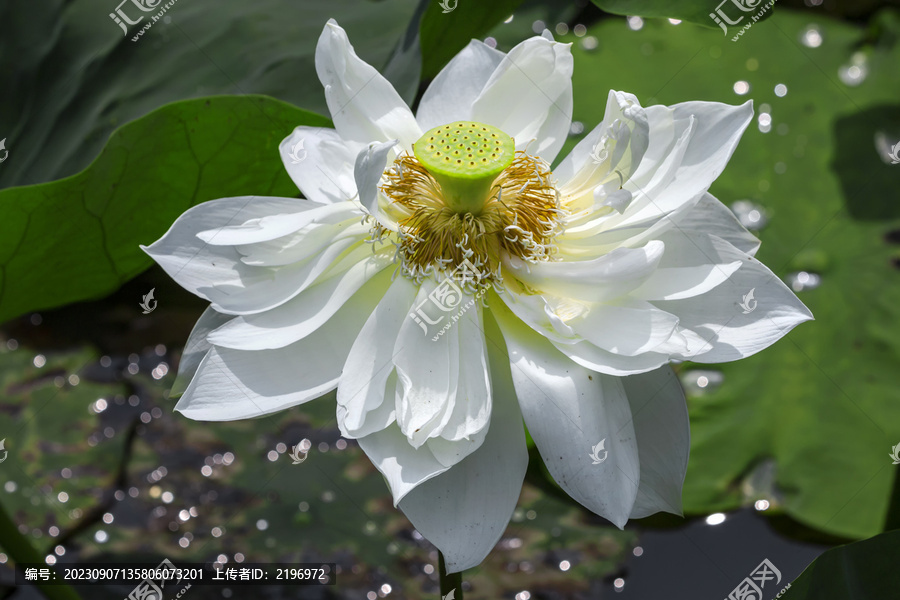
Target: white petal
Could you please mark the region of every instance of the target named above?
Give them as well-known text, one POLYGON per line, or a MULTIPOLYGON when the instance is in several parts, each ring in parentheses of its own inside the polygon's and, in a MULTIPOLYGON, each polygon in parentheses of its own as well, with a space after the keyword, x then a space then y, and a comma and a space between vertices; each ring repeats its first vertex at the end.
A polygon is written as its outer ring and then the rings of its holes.
POLYGON ((341 202, 327 205, 311 204, 305 201, 304 211, 297 207, 294 212, 287 214, 272 214, 249 220, 239 224, 232 224, 197 232, 197 238, 211 245, 222 246, 247 245, 271 241, 291 235, 315 223, 347 220, 353 217, 359 218, 363 213, 351 202, 341 202))
MULTIPOLYGON (((399 382, 396 400, 397 421, 401 430, 413 446, 418 448, 430 437, 439 435, 449 419, 455 402, 459 380, 459 328, 450 326, 442 335, 431 334, 411 313, 401 326, 394 350, 394 362, 399 382)), ((431 294, 440 285, 431 279, 427 279, 422 283, 412 309, 418 314, 430 314, 444 322, 450 322, 450 311, 432 301, 431 294)))
POLYGON ((240 316, 210 334, 209 339, 214 345, 243 350, 258 350, 284 347, 308 336, 330 318, 352 297, 370 295, 371 305, 368 315, 389 285, 390 273, 384 270, 392 263, 392 251, 384 251, 374 254, 368 246, 364 244, 344 260, 353 265, 342 272, 310 287, 289 301, 274 309, 258 314, 240 316))
MULTIPOLYGON (((637 98, 632 94, 610 90, 603 121, 599 124, 577 144, 570 154, 554 169, 554 174, 566 194, 578 195, 592 187, 590 177, 576 177, 580 174, 589 175, 595 166, 591 155, 603 135, 608 133, 614 121, 618 120, 629 127, 631 131, 627 148, 615 148, 622 155, 609 167, 621 170, 624 181, 629 178, 640 163, 649 143, 649 121, 637 98)), ((606 175, 605 169, 600 175, 606 175)))
POLYGON ((458 340, 459 352, 459 379, 453 405, 448 407, 448 419, 441 429, 439 436, 429 438, 426 442, 439 462, 448 466, 455 465, 480 447, 485 439, 491 414, 493 401, 484 331, 482 323, 482 309, 477 300, 472 299, 457 312, 463 312, 453 326, 459 328, 458 340))
POLYGON ((573 62, 569 45, 553 42, 541 37, 533 37, 515 46, 501 62, 472 106, 471 114, 474 121, 485 123, 499 128, 515 139, 517 151, 525 149, 549 162, 553 161, 566 140, 571 122, 572 108, 572 84, 573 62))
POLYGON ((385 399, 385 388, 388 378, 393 371, 394 348, 402 324, 407 319, 414 299, 418 291, 417 286, 408 279, 401 276, 394 281, 366 322, 348 354, 337 393, 337 419, 342 435, 349 438, 358 438, 377 431, 367 419, 367 415, 387 401, 393 409, 394 395, 385 399))
POLYGON ((335 129, 299 126, 281 142, 279 149, 283 163, 289 175, 306 198, 323 204, 327 204, 352 199, 356 194, 356 188, 353 176, 353 167, 356 156, 363 147, 360 143, 342 139, 335 129))
POLYGON ((529 263, 513 256, 504 257, 504 266, 513 275, 533 288, 554 295, 588 301, 600 301, 613 299, 623 296, 639 286, 652 275, 664 253, 665 247, 662 242, 652 241, 640 248, 618 248, 603 256, 591 260, 529 263))
POLYGON ((503 306, 491 307, 508 346, 513 381, 526 424, 550 473, 563 489, 578 502, 622 529, 632 511, 640 478, 638 453, 629 404, 620 379, 587 370, 575 364, 556 350, 544 339, 524 326, 503 306), (607 459, 596 465, 591 457, 593 449, 602 441, 607 459))
POLYGON ((647 352, 634 356, 626 356, 606 351, 587 341, 571 344, 558 343, 552 340, 553 346, 575 363, 588 369, 613 376, 624 376, 648 372, 668 363, 669 357, 667 353, 653 352, 647 352))
POLYGON ((163 237, 148 247, 141 246, 173 279, 190 292, 209 301, 216 311, 231 314, 246 314, 263 311, 279 305, 296 295, 298 287, 307 276, 308 266, 303 263, 276 268, 263 268, 245 265, 241 260, 241 255, 234 247, 212 245, 199 239, 196 235, 203 231, 239 224, 271 215, 296 213, 307 207, 321 206, 307 200, 249 196, 215 200, 194 206, 179 217, 163 237))
POLYGON ((650 300, 673 300, 693 297, 705 293, 726 281, 743 263, 732 253, 733 246, 720 244, 715 241, 721 239, 706 233, 700 233, 674 228, 659 237, 665 244, 665 252, 656 271, 638 288, 632 291, 632 297, 650 300))
POLYGON ((724 239, 748 255, 754 256, 760 245, 760 241, 744 227, 740 223, 732 211, 720 201, 707 192, 701 198, 697 204, 682 212, 676 213, 672 218, 674 226, 683 231, 692 231, 710 233, 724 239))
POLYGON ((403 498, 418 485, 448 470, 449 467, 443 465, 435 459, 427 444, 415 449, 396 424, 391 424, 389 427, 358 439, 358 443, 374 465, 384 476, 392 494, 395 508, 403 498))
POLYGON ((505 54, 490 47, 478 40, 473 40, 446 65, 430 84, 421 99, 417 114, 417 120, 423 132, 439 126, 456 121, 472 119, 471 113, 473 104, 502 60, 505 54))
MULTIPOLYGON (((628 212, 627 222, 640 222, 673 211, 682 204, 703 194, 724 169, 753 115, 752 100, 742 105, 734 106, 712 102, 689 102, 675 105, 671 107, 655 106, 647 108, 651 126, 651 149, 654 141, 654 123, 672 118, 676 124, 692 122, 690 140, 678 165, 673 179, 664 183, 651 181, 645 185, 641 185, 645 164, 641 165, 632 181, 636 190, 646 193, 646 200, 633 203, 628 212)), ((647 164, 650 169, 656 168, 651 164, 647 164)))
POLYGON ((488 322, 488 330, 493 393, 496 400, 492 411, 490 427, 483 445, 479 449, 448 471, 422 484, 412 491, 400 502, 399 506, 419 532, 443 553, 448 573, 454 573, 478 565, 489 553, 504 532, 518 500, 528 463, 522 419, 517 403, 502 340, 494 323, 488 322))
POLYGON ((704 363, 715 363, 735 360, 749 356, 773 344, 798 324, 813 319, 812 314, 788 288, 767 268, 755 259, 744 254, 719 238, 716 242, 724 256, 728 251, 737 260, 743 261, 741 267, 723 284, 702 295, 682 300, 653 301, 656 306, 679 317, 681 326, 691 330, 708 342, 702 348, 693 353, 672 357, 704 363), (742 301, 751 290, 755 291, 753 301, 745 305, 753 310, 745 313, 741 306, 742 301))
POLYGON ((585 339, 603 350, 625 356, 634 356, 651 351, 668 340, 678 324, 678 318, 670 313, 656 308, 650 303, 637 300, 632 300, 613 305, 594 304, 587 313, 572 320, 569 325, 585 339))
POLYGON ((661 511, 682 515, 682 488, 686 473, 690 446, 690 432, 687 406, 681 385, 670 367, 666 366, 651 372, 621 379, 632 411, 640 461, 640 484, 630 518, 642 518, 661 511))
POLYGON ((397 142, 393 140, 388 142, 372 144, 360 152, 356 159, 355 168, 356 185, 359 191, 359 200, 369 213, 385 228, 396 231, 398 226, 379 205, 379 200, 385 197, 379 190, 379 183, 393 149, 397 142))
POLYGON ((177 375, 170 391, 170 397, 177 397, 183 394, 197 370, 200 363, 212 346, 207 340, 207 334, 235 317, 226 314, 220 313, 209 307, 202 314, 191 331, 179 362, 177 375))
POLYGON ((336 129, 342 139, 363 143, 396 139, 408 150, 422 134, 411 111, 390 83, 375 69, 357 56, 344 30, 332 19, 326 25, 318 41, 315 60, 318 76, 325 89, 326 100, 336 129))
POLYGON ((337 387, 344 359, 368 316, 361 298, 359 302, 350 302, 314 333, 298 343, 276 350, 244 351, 213 347, 202 361, 193 379, 175 408, 191 419, 207 421, 229 421, 266 415, 319 397, 337 387))

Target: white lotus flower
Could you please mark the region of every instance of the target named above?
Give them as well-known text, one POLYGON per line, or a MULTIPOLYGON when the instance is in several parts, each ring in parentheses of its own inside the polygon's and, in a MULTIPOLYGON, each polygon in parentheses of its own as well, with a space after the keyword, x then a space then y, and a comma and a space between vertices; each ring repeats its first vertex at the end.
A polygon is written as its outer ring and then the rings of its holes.
POLYGON ((342 435, 356 440, 385 478, 397 504, 417 528, 444 553, 449 573, 478 564, 500 538, 516 505, 528 461, 523 419, 553 477, 575 500, 617 525, 660 511, 681 513, 681 488, 688 460, 689 426, 683 391, 668 364, 671 359, 715 363, 744 358, 767 347, 812 315, 782 282, 753 257, 759 243, 707 189, 722 171, 752 116, 752 107, 703 102, 642 108, 633 94, 609 92, 605 119, 551 172, 550 167, 567 137, 572 106, 570 47, 547 36, 527 39, 507 55, 474 40, 430 83, 415 116, 386 79, 356 55, 343 29, 331 20, 319 40, 315 61, 336 129, 298 127, 280 146, 283 164, 306 198, 229 197, 191 207, 147 252, 183 287, 212 303, 190 335, 174 392, 184 392, 175 409, 196 420, 240 420, 290 408, 337 389, 337 421, 342 435), (740 300, 753 288, 759 306, 749 315, 740 310, 740 300), (290 160, 290 151, 302 140, 308 155, 302 163, 290 160), (604 439, 608 459, 595 465, 590 453, 604 439))

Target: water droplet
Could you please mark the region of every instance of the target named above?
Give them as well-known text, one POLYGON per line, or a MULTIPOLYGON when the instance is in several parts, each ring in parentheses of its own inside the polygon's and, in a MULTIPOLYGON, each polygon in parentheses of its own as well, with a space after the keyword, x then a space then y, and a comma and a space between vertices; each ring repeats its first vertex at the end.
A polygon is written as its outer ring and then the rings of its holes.
POLYGON ((41 354, 39 354, 34 357, 33 362, 34 366, 38 368, 42 368, 46 363, 46 358, 41 354))
POLYGON ((555 30, 558 35, 562 36, 567 34, 569 30, 568 24, 561 22, 556 25, 555 30))
POLYGON ((682 21, 678 19, 669 18, 668 21, 673 25, 677 25, 681 23, 682 21))
POLYGON ((11 350, 15 350, 18 348, 18 344, 17 340, 13 339, 9 339, 6 344, 8 349, 11 350))
POLYGON ((598 39, 594 36, 585 36, 581 41, 581 45, 584 50, 588 52, 593 52, 599 47, 599 43, 598 39))
POLYGON ((747 94, 750 90, 750 84, 746 81, 740 80, 735 83, 733 87, 734 92, 739 95, 743 95, 747 94))
POLYGON ((644 552, 642 547, 640 546, 636 546, 633 550, 633 554, 635 557, 639 557, 643 555, 644 552))
POLYGON ((801 271, 789 274, 786 278, 786 283, 796 292, 815 289, 821 284, 821 278, 818 274, 805 271, 801 271))
POLYGON ((764 228, 768 221, 768 216, 764 208, 748 200, 740 200, 735 202, 731 205, 731 209, 737 218, 741 225, 750 230, 758 230, 764 228))
POLYGON ((507 19, 504 20, 504 23, 507 24, 512 23, 514 19, 514 15, 510 15, 507 19))
POLYGON ((640 30, 643 27, 644 23, 643 19, 637 16, 628 16, 627 19, 628 26, 631 30, 636 31, 640 30))
POLYGON ((583 37, 586 33, 587 32, 587 28, 585 25, 581 24, 576 24, 573 29, 574 34, 579 37, 583 37))
POLYGON ((532 31, 536 34, 540 35, 546 27, 545 23, 540 20, 535 20, 532 25, 532 31))
POLYGON ((571 564, 568 560, 564 560, 559 563, 559 569, 564 572, 569 570, 571 568, 571 564))
POLYGON ((497 46, 497 42, 496 38, 492 37, 487 37, 484 41, 485 45, 491 48, 496 48, 497 46))
POLYGON ((755 502, 754 506, 757 511, 763 511, 767 510, 770 506, 769 500, 762 499, 755 502))
POLYGON ((572 121, 569 131, 569 136, 576 136, 581 135, 584 131, 584 124, 579 121, 572 121))
POLYGON ((822 45, 823 39, 820 29, 817 25, 810 25, 800 33, 800 40, 803 45, 810 48, 816 48, 822 45))
POLYGON ((775 95, 779 97, 783 97, 787 94, 788 90, 786 85, 780 83, 775 86, 774 91, 775 95))
POLYGON ((691 370, 682 373, 680 379, 685 391, 687 395, 697 396, 713 392, 721 386, 724 380, 724 376, 720 371, 704 370, 691 370))
POLYGON ((107 533, 103 530, 98 530, 94 536, 95 541, 102 544, 108 541, 109 537, 107 533))
POLYGON ((268 523, 265 519, 261 519, 257 521, 256 525, 257 529, 261 531, 265 531, 268 527, 268 523))
POLYGON ((718 525, 726 521, 726 515, 722 513, 713 513, 706 518, 706 523, 713 526, 718 525))
POLYGON ((613 583, 614 583, 614 587, 617 592, 621 592, 625 585, 625 580, 622 578, 616 578, 613 583))
POLYGON ((856 52, 853 55, 849 64, 841 66, 838 71, 838 75, 842 82, 849 86, 856 86, 860 84, 864 81, 868 74, 867 58, 865 54, 861 52, 856 52))

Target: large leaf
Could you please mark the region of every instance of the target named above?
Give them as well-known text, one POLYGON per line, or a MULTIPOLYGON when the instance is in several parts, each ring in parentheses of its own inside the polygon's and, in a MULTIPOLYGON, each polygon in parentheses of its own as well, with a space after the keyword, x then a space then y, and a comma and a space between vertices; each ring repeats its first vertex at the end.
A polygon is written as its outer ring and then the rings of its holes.
POLYGON ((324 94, 314 70, 315 44, 328 18, 335 18, 346 29, 359 55, 380 69, 405 29, 417 0, 343 0, 288 2, 281 0, 194 0, 177 2, 135 42, 131 40, 156 13, 141 13, 132 2, 117 0, 8 0, 0 4, 0 134, 10 152, 0 167, 0 188, 48 181, 79 172, 97 156, 115 128, 172 101, 218 94, 263 94, 325 114, 324 94), (131 20, 147 14, 138 24, 128 27, 128 36, 109 16, 119 6, 131 20))
POLYGON ((50 307, 106 294, 152 264, 137 244, 153 242, 165 232, 177 216, 196 203, 224 196, 253 195, 296 196, 299 192, 286 173, 278 153, 278 143, 298 125, 329 126, 330 120, 270 98, 259 96, 230 96, 181 101, 164 107, 115 131, 103 152, 91 166, 77 175, 51 183, 0 190, 0 322, 27 311, 50 307))
POLYGON ((750 22, 751 16, 761 16, 760 20, 771 16, 771 9, 765 10, 770 0, 726 0, 722 1, 704 0, 591 0, 598 6, 609 13, 621 15, 632 15, 644 17, 661 17, 682 20, 710 27, 727 27, 730 35, 750 22), (718 13, 716 17, 724 25, 720 25, 710 15, 718 13))
POLYGON ((423 57, 422 76, 426 79, 434 77, 447 62, 474 38, 483 38, 495 26, 510 16, 524 0, 494 0, 490 2, 477 2, 462 0, 444 0, 440 3, 436 0, 430 2, 423 18, 420 30, 421 45, 423 57))
POLYGON ((781 596, 781 600, 879 600, 897 597, 897 591, 900 586, 900 571, 896 566, 897 557, 900 552, 900 531, 894 530, 868 539, 828 550, 814 561, 790 586, 786 593, 781 596))
MULTIPOLYGON (((891 485, 890 447, 900 442, 899 370, 900 274, 896 267, 898 230, 896 195, 900 166, 887 164, 878 154, 874 138, 880 132, 892 135, 898 116, 896 90, 900 89, 900 46, 885 43, 869 50, 860 72, 868 75, 855 88, 840 82, 839 69, 850 66, 865 31, 860 28, 817 17, 818 35, 807 35, 814 48, 800 42, 811 22, 808 15, 783 11, 749 30, 737 43, 722 39, 721 32, 651 20, 633 32, 620 19, 606 21, 588 31, 600 42, 596 51, 575 43, 574 116, 588 130, 601 120, 607 88, 635 92, 644 105, 709 99, 736 104, 753 97, 758 114, 762 103, 770 104, 771 130, 764 134, 754 119, 732 159, 710 191, 727 203, 749 198, 768 210, 771 223, 759 233, 763 245, 757 257, 783 278, 793 271, 815 271, 823 277, 819 288, 798 293, 817 319, 802 325, 777 344, 746 360, 721 366, 725 384, 690 400, 692 447, 684 497, 686 512, 699 513, 730 509, 763 497, 798 521, 837 536, 870 537, 881 530, 891 485), (749 95, 738 95, 732 90, 738 80, 750 85, 749 95), (774 466, 774 485, 756 486, 774 466), (777 84, 785 85, 787 94, 780 98, 774 91, 777 84)), ((880 25, 890 40, 889 22, 880 25)))

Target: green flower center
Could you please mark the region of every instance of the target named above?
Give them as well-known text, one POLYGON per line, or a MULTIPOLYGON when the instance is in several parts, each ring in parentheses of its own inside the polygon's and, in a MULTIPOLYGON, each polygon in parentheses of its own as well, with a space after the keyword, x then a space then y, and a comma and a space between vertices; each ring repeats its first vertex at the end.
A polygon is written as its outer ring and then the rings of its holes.
POLYGON ((475 216, 481 214, 494 181, 515 159, 515 142, 509 135, 492 126, 475 122, 457 122, 434 128, 425 133, 414 145, 414 154, 421 164, 441 186, 444 201, 447 207, 460 214, 470 213, 475 216))
MULTIPOLYGON (((555 251, 552 239, 561 229, 563 213, 548 164, 539 158, 516 150, 513 138, 495 127, 475 122, 456 122, 431 129, 413 145, 414 155, 402 154, 385 170, 380 188, 390 201, 389 210, 400 226, 393 241, 398 247, 404 275, 419 281, 425 277, 453 271, 468 262, 481 273, 471 287, 500 284, 502 256, 509 254, 533 263, 549 260, 555 251)), ((392 234, 377 224, 373 226, 373 239, 382 239, 392 234)))

